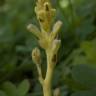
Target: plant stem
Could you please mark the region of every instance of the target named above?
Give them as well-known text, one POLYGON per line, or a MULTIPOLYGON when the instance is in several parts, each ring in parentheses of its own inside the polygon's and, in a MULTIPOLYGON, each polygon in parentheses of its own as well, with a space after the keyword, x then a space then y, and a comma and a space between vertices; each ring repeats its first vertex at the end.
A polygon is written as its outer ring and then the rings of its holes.
POLYGON ((44 82, 43 87, 43 92, 44 96, 52 96, 52 94, 51 83, 49 82, 44 82))
POLYGON ((51 87, 52 83, 52 79, 54 71, 54 67, 56 67, 54 65, 56 64, 52 64, 51 57, 50 59, 51 55, 50 57, 50 52, 46 52, 47 56, 47 70, 45 79, 43 85, 43 90, 44 96, 52 96, 52 87, 51 89, 52 85, 51 87))

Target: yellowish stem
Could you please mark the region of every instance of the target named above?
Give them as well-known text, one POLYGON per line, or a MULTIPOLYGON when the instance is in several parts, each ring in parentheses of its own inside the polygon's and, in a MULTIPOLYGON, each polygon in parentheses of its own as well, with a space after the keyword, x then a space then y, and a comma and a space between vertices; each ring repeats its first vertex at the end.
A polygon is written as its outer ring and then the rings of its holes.
POLYGON ((50 51, 49 53, 47 51, 46 55, 47 53, 47 68, 46 75, 43 85, 43 90, 44 96, 52 96, 52 87, 51 89, 52 85, 51 87, 52 83, 52 79, 54 71, 55 64, 52 64, 51 58, 50 57, 50 53, 49 55, 50 51))
POLYGON ((52 96, 52 94, 51 83, 45 82, 44 81, 43 88, 43 92, 44 96, 52 96))

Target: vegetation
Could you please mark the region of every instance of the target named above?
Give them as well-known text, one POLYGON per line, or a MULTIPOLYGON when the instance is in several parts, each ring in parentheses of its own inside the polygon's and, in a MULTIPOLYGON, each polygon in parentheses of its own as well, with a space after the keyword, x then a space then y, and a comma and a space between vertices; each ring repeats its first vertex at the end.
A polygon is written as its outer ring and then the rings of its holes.
POLYGON ((0 96, 42 96, 44 92, 45 92, 44 96, 51 96, 53 92, 54 96, 96 96, 96 0, 50 0, 46 0, 42 3, 48 6, 42 8, 38 5, 42 0, 25 0, 27 1, 21 0, 0 0, 0 96), (51 91, 50 94, 46 95, 45 91, 42 91, 43 84, 41 79, 45 80, 47 75, 45 70, 48 70, 47 63, 50 62, 51 68, 53 71, 51 80, 48 84, 51 91), (47 8, 49 12, 46 16, 51 18, 46 18, 41 15, 38 15, 38 12, 47 8), (53 47, 53 49, 46 44, 53 45, 55 44, 51 43, 55 40, 54 39, 58 41, 56 46, 56 51, 53 47), (37 71, 38 65, 40 69, 42 66, 42 76, 39 78, 40 82, 38 80, 38 69, 37 71), (51 38, 48 34, 46 38, 47 33, 52 35, 54 37, 49 43, 48 39, 51 38), (50 53, 52 57, 50 61, 48 58, 48 53, 50 53), (38 11, 34 11, 35 6, 37 7, 39 6, 38 11), (41 24, 43 18, 45 21, 45 23, 41 24), (54 56, 55 56, 54 62, 51 62, 54 56), (53 31, 56 32, 56 35, 52 34, 53 31), (44 34, 43 37, 38 33, 44 34), (40 2, 38 3, 36 5, 36 2, 40 2), (60 25, 62 21, 62 26, 60 25), (57 37, 57 32, 59 33, 57 37), (48 15, 49 13, 52 15, 48 15), (28 32, 28 28, 30 32, 28 32), (48 51, 46 51, 48 47, 48 51), (37 56, 36 58, 33 56, 37 56), (55 65, 54 68, 52 66, 55 65), (59 29, 60 26, 60 31, 59 29), (31 55, 32 52, 32 57, 31 55), (37 69, 36 67, 37 64, 37 69), (40 84, 41 81, 41 85, 40 84))

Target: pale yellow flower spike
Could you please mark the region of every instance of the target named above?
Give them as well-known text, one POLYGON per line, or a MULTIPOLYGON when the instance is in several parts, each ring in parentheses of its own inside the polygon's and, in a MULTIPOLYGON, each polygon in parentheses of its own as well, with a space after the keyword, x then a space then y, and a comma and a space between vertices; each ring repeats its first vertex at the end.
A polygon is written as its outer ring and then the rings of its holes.
POLYGON ((49 0, 41 0, 37 1, 37 6, 36 4, 35 10, 37 17, 38 20, 40 24, 41 30, 42 31, 50 32, 52 21, 53 17, 55 14, 55 12, 56 10, 52 8, 51 3, 50 4, 49 0))
MULTIPOLYGON (((53 96, 53 92, 52 91, 51 86, 53 74, 57 59, 57 53, 60 47, 61 41, 56 38, 62 25, 62 22, 61 21, 57 21, 52 27, 52 24, 53 18, 56 12, 56 9, 52 8, 52 6, 50 2, 50 0, 38 0, 36 3, 35 12, 40 25, 40 31, 35 25, 31 24, 28 25, 27 28, 29 31, 33 33, 33 35, 34 35, 38 38, 38 42, 40 46, 41 47, 45 50, 47 58, 47 67, 46 74, 45 78, 43 78, 42 73, 41 63, 42 63, 40 51, 37 47, 33 49, 32 54, 32 58, 34 62, 36 65, 39 77, 40 84, 42 85, 43 91, 44 96, 53 96)), ((54 96, 58 96, 56 95, 54 95, 54 96)))

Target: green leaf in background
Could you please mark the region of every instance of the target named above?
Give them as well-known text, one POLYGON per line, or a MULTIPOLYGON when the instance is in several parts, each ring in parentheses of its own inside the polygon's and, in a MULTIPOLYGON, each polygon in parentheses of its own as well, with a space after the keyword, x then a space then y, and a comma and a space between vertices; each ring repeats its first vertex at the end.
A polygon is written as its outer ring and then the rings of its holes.
POLYGON ((0 90, 0 96, 7 96, 5 92, 0 90))
MULTIPOLYGON (((17 96, 17 90, 15 85, 10 82, 4 82, 4 85, 3 83, 2 88, 7 95, 8 96, 17 96)), ((1 96, 1 95, 0 94, 0 96, 1 96)))
POLYGON ((85 57, 87 56, 77 55, 79 56, 75 56, 72 63, 73 65, 82 64, 89 64, 89 62, 87 58, 85 57))
POLYGON ((78 83, 82 84, 84 86, 89 88, 90 89, 96 89, 96 68, 93 68, 92 66, 85 64, 81 64, 79 65, 75 65, 72 69, 72 74, 73 80, 74 80, 78 83))
POLYGON ((25 96, 28 92, 30 87, 29 82, 28 80, 23 80, 19 85, 17 88, 17 90, 18 96, 25 96))
POLYGON ((84 86, 81 84, 77 82, 71 77, 67 77, 64 79, 64 83, 68 86, 70 90, 75 91, 87 90, 88 88, 85 86, 84 86))
POLYGON ((96 40, 92 40, 94 41, 85 41, 81 43, 81 47, 85 53, 87 57, 92 63, 96 64, 96 40))
POLYGON ((96 96, 96 92, 94 91, 89 91, 91 90, 87 91, 83 91, 74 93, 70 96, 96 96))

